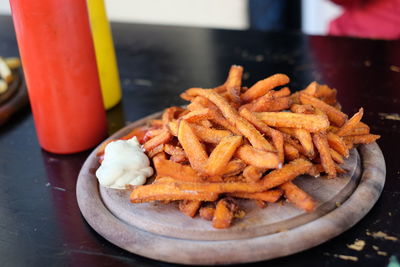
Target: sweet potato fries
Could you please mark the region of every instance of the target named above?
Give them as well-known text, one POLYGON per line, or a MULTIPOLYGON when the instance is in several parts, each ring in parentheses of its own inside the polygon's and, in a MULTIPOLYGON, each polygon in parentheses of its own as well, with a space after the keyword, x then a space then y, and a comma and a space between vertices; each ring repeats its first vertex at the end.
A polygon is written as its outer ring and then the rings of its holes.
MULTIPOLYGON (((242 86, 243 67, 231 66, 226 83, 213 89, 190 88, 180 96, 191 103, 186 108, 174 107, 166 109, 161 119, 150 122, 147 127, 135 129, 122 140, 136 135, 150 158, 156 171, 153 183, 133 188, 130 198, 131 203, 139 203, 153 201, 178 201, 180 211, 193 218, 198 214, 203 218, 211 221, 215 228, 228 228, 234 219, 243 217, 245 213, 239 206, 235 199, 247 199, 262 205, 266 202, 275 202, 283 198, 307 212, 312 212, 316 206, 316 201, 292 181, 302 174, 318 176, 322 173, 322 179, 333 178, 344 171, 339 165, 349 156, 349 150, 356 144, 363 144, 375 141, 380 136, 370 134, 368 126, 361 121, 364 112, 362 108, 350 119, 341 111, 336 99, 336 91, 327 86, 312 82, 307 88, 292 94, 287 86, 290 78, 283 74, 276 74, 266 78, 247 88, 242 86)), ((105 150, 102 145, 97 155, 101 157, 105 150)))

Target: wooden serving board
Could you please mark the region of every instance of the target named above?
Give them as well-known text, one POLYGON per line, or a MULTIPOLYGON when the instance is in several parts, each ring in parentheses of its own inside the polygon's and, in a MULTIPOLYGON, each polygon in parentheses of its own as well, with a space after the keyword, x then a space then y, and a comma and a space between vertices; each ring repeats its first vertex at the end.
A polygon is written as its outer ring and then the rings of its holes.
MULTIPOLYGON (((129 202, 129 191, 109 189, 99 186, 94 174, 99 165, 94 151, 88 158, 81 170, 77 183, 77 200, 82 213, 90 225, 101 235, 118 246, 131 252, 154 259, 182 264, 223 264, 252 262, 284 256, 309 248, 324 242, 348 229, 362 218, 376 202, 382 190, 385 179, 385 163, 381 152, 377 144, 373 143, 353 150, 343 166, 349 172, 334 179, 318 178, 307 176, 298 177, 294 182, 313 197, 317 202, 317 209, 311 213, 306 213, 296 208, 289 203, 270 203, 267 208, 261 209, 251 201, 241 200, 239 205, 246 210, 246 217, 235 221, 229 229, 213 229, 210 222, 197 218, 192 219, 182 214, 173 203, 167 204, 153 203, 133 204, 129 202)), ((115 139, 124 135, 134 128, 143 125, 153 118, 160 117, 160 112, 127 126, 109 138, 115 139)))

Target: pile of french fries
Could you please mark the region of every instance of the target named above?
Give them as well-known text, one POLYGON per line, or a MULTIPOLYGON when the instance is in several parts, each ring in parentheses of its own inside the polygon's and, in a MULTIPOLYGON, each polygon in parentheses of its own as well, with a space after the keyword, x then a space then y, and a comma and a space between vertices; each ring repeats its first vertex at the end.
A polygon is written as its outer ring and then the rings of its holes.
POLYGON ((20 65, 20 62, 18 58, 4 58, 0 57, 0 94, 5 93, 9 87, 9 85, 14 79, 12 72, 13 69, 17 69, 20 65))
MULTIPOLYGON (((336 100, 336 90, 313 82, 303 90, 292 94, 288 88, 289 78, 283 74, 276 74, 258 82, 249 88, 242 86, 243 67, 234 65, 230 69, 226 83, 213 89, 190 88, 180 96, 191 103, 185 108, 179 107, 167 108, 160 119, 153 120, 146 126, 135 129, 121 139, 127 139, 136 136, 154 165, 156 176, 151 184, 134 187, 130 196, 131 203, 158 201, 167 202, 178 201, 180 210, 191 218, 197 215, 212 222, 214 228, 229 228, 234 218, 242 218, 246 213, 238 205, 235 199, 250 199, 263 208, 268 202, 276 202, 283 198, 309 213, 315 209, 316 203, 308 194, 292 182, 297 177, 303 174, 318 176, 323 173, 322 179, 330 179, 346 171, 339 166, 349 155, 349 151, 354 145, 374 142, 380 136, 371 134, 368 126, 361 121, 363 114, 362 108, 350 118, 340 110, 340 106, 336 100)), ((103 156, 105 144, 98 150, 98 157, 103 156)))

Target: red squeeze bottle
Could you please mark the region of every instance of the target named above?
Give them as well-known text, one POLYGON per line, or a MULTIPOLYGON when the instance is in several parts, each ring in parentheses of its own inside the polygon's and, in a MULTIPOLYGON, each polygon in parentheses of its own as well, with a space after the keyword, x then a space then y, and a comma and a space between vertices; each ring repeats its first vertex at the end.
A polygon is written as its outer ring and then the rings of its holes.
POLYGON ((21 58, 23 66, 33 115, 39 142, 42 148, 50 152, 61 154, 75 153, 91 148, 100 142, 106 135, 106 119, 102 99, 93 43, 89 23, 86 0, 10 0, 11 9, 21 58))

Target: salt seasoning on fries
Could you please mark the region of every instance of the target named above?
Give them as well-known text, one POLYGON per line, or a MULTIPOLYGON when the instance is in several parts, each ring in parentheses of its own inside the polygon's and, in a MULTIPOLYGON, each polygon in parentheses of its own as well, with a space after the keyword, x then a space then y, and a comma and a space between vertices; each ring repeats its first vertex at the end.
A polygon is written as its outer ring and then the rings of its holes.
MULTIPOLYGON (((166 109, 161 120, 153 120, 148 127, 135 129, 122 140, 136 134, 146 153, 150 157, 155 169, 154 183, 135 187, 130 196, 131 203, 139 203, 153 201, 179 201, 179 210, 190 217, 195 217, 198 213, 201 218, 211 221, 213 226, 218 229, 229 227, 235 219, 242 218, 245 214, 236 200, 255 201, 260 207, 264 207, 266 202, 276 202, 282 198, 308 213, 315 210, 317 201, 295 184, 292 180, 299 179, 302 174, 313 175, 319 179, 334 178, 339 174, 345 172, 340 166, 349 155, 349 151, 356 144, 363 144, 374 142, 380 136, 371 134, 368 126, 361 121, 364 112, 362 108, 350 119, 338 107, 335 90, 314 81, 303 90, 292 94, 288 87, 278 88, 289 84, 289 77, 283 74, 276 74, 256 83, 248 89, 242 86, 243 67, 234 65, 230 69, 226 83, 211 89, 191 88, 181 94, 182 98, 191 102, 186 108, 174 107, 166 109)), ((100 147, 97 156, 102 157, 105 145, 100 147)))

